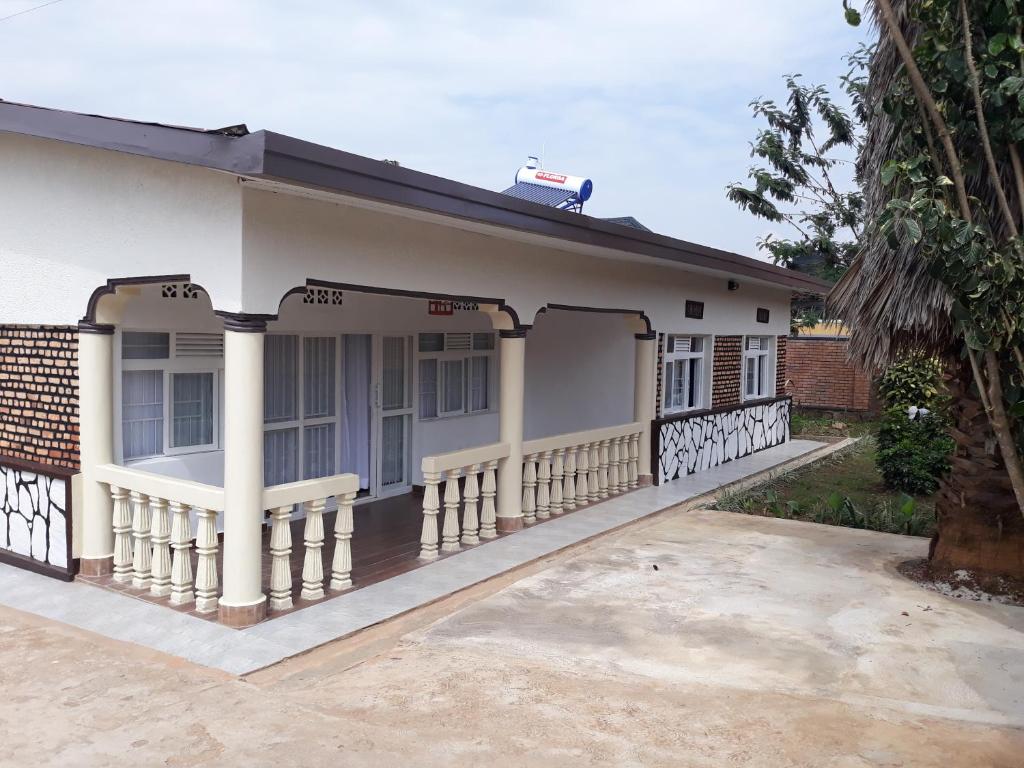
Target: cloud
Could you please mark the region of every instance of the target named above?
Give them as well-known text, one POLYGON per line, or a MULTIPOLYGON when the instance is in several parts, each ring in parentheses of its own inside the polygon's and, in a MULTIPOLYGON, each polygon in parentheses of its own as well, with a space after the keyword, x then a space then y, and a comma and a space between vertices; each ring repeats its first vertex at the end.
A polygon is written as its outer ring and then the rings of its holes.
MULTIPOLYGON (((598 215, 632 214, 658 231, 751 255, 765 225, 736 210, 723 196, 724 184, 744 178, 754 125, 746 105, 754 96, 781 93, 781 74, 798 71, 813 80, 830 82, 843 69, 840 57, 858 40, 832 3, 809 3, 804 0, 692 2, 596 2, 565 4, 524 0, 517 2, 298 2, 109 0, 68 0, 0 24, 0 98, 91 112, 209 127, 244 122, 374 157, 398 159, 403 165, 494 189, 504 188, 526 155, 543 151, 549 167, 594 178, 595 192, 588 212, 598 215)), ((0 0, 0 16, 32 5, 31 0, 0 0)))

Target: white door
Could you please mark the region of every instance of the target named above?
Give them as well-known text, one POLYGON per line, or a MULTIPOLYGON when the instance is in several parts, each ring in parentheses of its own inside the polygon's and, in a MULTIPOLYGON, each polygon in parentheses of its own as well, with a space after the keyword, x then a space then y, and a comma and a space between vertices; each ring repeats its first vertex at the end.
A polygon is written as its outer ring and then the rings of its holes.
POLYGON ((380 336, 375 339, 377 352, 376 421, 376 495, 381 496, 405 492, 410 489, 412 474, 410 470, 413 414, 412 387, 412 338, 404 336, 380 336))

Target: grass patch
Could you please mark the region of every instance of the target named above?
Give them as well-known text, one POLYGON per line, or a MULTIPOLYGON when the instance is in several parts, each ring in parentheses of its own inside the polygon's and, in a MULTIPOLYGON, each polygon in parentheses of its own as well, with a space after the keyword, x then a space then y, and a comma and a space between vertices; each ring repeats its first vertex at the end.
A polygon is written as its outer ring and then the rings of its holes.
POLYGON ((872 434, 866 434, 858 443, 823 460, 772 478, 752 488, 722 494, 715 508, 731 511, 911 535, 931 536, 935 528, 934 496, 912 497, 886 488, 876 467, 876 443, 872 434))
POLYGON ((861 420, 841 421, 819 413, 794 410, 791 419, 791 432, 793 437, 810 437, 821 436, 844 437, 861 437, 876 434, 881 422, 875 421, 861 420))

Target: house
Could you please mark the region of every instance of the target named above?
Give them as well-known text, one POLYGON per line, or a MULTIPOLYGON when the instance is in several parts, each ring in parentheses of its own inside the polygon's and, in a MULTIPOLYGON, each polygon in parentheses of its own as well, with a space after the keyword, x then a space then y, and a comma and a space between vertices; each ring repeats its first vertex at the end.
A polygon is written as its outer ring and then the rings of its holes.
POLYGON ((385 563, 397 527, 416 528, 411 559, 431 559, 649 483, 662 483, 785 441, 789 435, 789 402, 781 386, 791 294, 824 290, 819 280, 745 257, 430 175, 268 131, 190 129, 0 102, 0 473, 3 559, 69 577, 102 578, 241 627, 353 584, 353 546, 385 563))

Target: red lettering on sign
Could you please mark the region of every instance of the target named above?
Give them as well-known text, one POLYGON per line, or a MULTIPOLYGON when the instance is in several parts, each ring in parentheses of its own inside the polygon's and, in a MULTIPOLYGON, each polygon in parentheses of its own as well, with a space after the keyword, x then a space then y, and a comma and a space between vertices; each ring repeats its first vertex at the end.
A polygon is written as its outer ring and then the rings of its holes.
POLYGON ((453 302, 440 300, 430 300, 428 304, 428 314, 431 315, 445 315, 443 316, 453 315, 454 311, 453 302))
POLYGON ((564 184, 568 180, 566 176, 543 171, 539 171, 535 174, 535 178, 555 183, 564 184))

